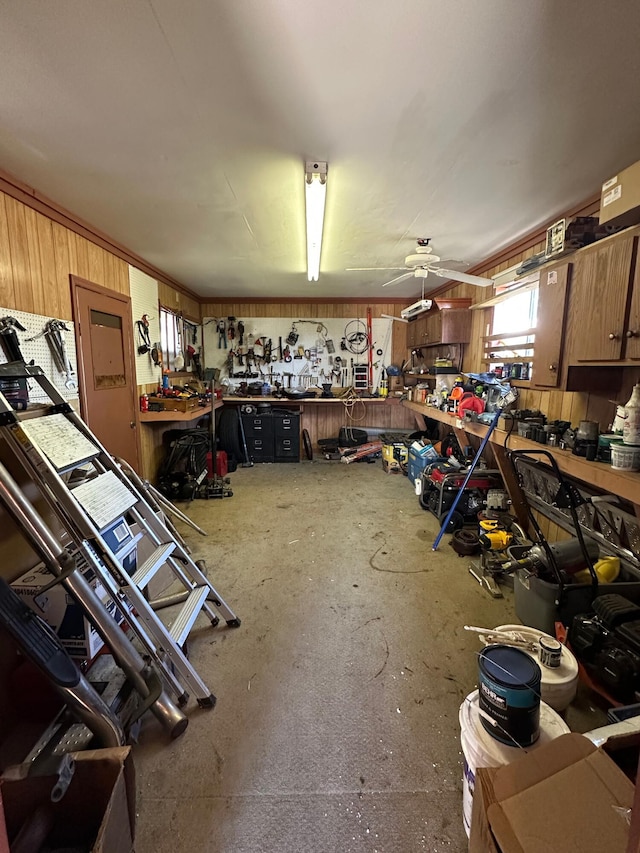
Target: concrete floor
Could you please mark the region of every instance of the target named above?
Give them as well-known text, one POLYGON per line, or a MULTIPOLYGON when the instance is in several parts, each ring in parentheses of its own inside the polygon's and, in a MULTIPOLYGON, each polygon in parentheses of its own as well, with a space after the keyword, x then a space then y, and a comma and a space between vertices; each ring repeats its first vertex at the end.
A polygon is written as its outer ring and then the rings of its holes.
POLYGON ((437 553, 430 550, 438 529, 434 516, 422 510, 405 476, 383 474, 381 464, 321 462, 258 466, 232 473, 233 498, 192 503, 186 511, 211 535, 184 534, 196 558, 205 558, 211 580, 243 622, 237 630, 203 624, 190 641, 190 658, 219 701, 212 712, 189 705, 190 727, 181 739, 169 744, 151 717, 135 752, 138 783, 137 853, 192 851, 224 853, 325 853, 465 850, 467 842, 461 819, 462 762, 458 723, 459 704, 476 686, 478 638, 461 627, 465 624, 488 626, 515 621, 511 594, 494 601, 467 573, 468 560, 457 557, 444 539, 437 553))

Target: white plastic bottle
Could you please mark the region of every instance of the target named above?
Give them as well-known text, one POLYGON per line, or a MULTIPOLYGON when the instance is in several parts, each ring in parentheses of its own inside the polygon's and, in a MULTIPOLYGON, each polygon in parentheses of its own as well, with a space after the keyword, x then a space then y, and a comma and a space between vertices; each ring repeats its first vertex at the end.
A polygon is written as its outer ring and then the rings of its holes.
POLYGON ((623 433, 623 443, 630 445, 640 445, 640 384, 634 385, 632 394, 625 407, 625 415, 623 433))

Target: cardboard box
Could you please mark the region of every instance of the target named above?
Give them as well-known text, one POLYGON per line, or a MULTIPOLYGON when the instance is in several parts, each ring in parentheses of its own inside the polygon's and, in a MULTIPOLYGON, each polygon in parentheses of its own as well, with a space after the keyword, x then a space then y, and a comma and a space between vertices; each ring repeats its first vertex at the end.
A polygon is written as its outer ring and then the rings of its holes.
POLYGON ((477 770, 468 853, 540 853, 544 851, 564 851, 568 853, 625 853, 629 830, 626 811, 632 807, 634 785, 609 757, 580 734, 565 734, 519 760, 500 768, 482 768, 477 770))
POLYGON ((408 456, 408 449, 405 443, 394 442, 389 444, 383 444, 382 449, 382 466, 384 471, 388 473, 401 471, 403 465, 406 465, 408 456))
MULTIPOLYGON (((74 599, 69 595, 62 584, 58 584, 40 595, 40 590, 55 578, 42 562, 10 584, 12 589, 49 625, 55 630, 68 654, 76 660, 92 660, 100 651, 104 645, 103 640, 74 599)), ((123 621, 123 614, 90 568, 80 566, 83 574, 104 604, 108 612, 120 625, 123 621)))
MULTIPOLYGON (((14 839, 26 820, 40 807, 47 808, 53 821, 53 828, 48 841, 49 846, 56 848, 76 847, 96 853, 130 853, 133 849, 135 834, 135 773, 130 747, 123 747, 74 753, 75 771, 67 792, 57 804, 51 804, 50 793, 56 778, 51 776, 29 777, 16 781, 3 781, 2 787, 6 823, 9 839, 14 839)), ((3 845, 0 837, 0 852, 3 845)))
POLYGON ((640 160, 603 183, 601 193, 600 224, 606 223, 620 227, 627 227, 640 222, 640 160))

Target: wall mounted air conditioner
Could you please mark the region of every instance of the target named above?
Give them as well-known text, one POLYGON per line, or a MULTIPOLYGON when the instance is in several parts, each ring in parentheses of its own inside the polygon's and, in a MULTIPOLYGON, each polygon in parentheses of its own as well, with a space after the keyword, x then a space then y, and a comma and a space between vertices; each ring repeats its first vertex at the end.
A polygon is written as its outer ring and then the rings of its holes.
POLYGON ((433 303, 431 299, 420 299, 400 312, 402 319, 408 320, 413 318, 419 314, 429 310, 433 303))

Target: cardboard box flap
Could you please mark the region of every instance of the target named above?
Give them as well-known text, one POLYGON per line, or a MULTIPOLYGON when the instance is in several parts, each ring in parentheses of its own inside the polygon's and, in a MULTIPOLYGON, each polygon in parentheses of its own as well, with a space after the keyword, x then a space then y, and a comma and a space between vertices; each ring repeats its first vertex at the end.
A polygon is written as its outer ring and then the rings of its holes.
POLYGON ((633 800, 633 785, 616 765, 602 751, 592 751, 556 772, 548 772, 547 777, 509 797, 488 807, 487 813, 491 829, 501 849, 510 853, 544 853, 561 850, 565 853, 599 853, 603 851, 625 853, 629 829, 627 819, 615 807, 630 808, 633 800))
POLYGON ((136 811, 136 794, 135 769, 130 746, 95 750, 90 750, 74 753, 74 760, 81 763, 85 761, 91 761, 94 767, 113 765, 122 767, 122 778, 119 780, 106 810, 104 819, 94 845, 94 851, 105 851, 127 849, 122 845, 127 836, 126 830, 123 835, 123 839, 114 846, 115 840, 112 836, 114 832, 119 833, 123 826, 124 819, 128 817, 128 832, 131 839, 135 839, 136 811))
POLYGON ((592 742, 580 734, 570 733, 559 737, 530 753, 523 753, 523 757, 499 769, 493 782, 495 799, 501 801, 522 791, 568 766, 581 760, 596 750, 592 742))

